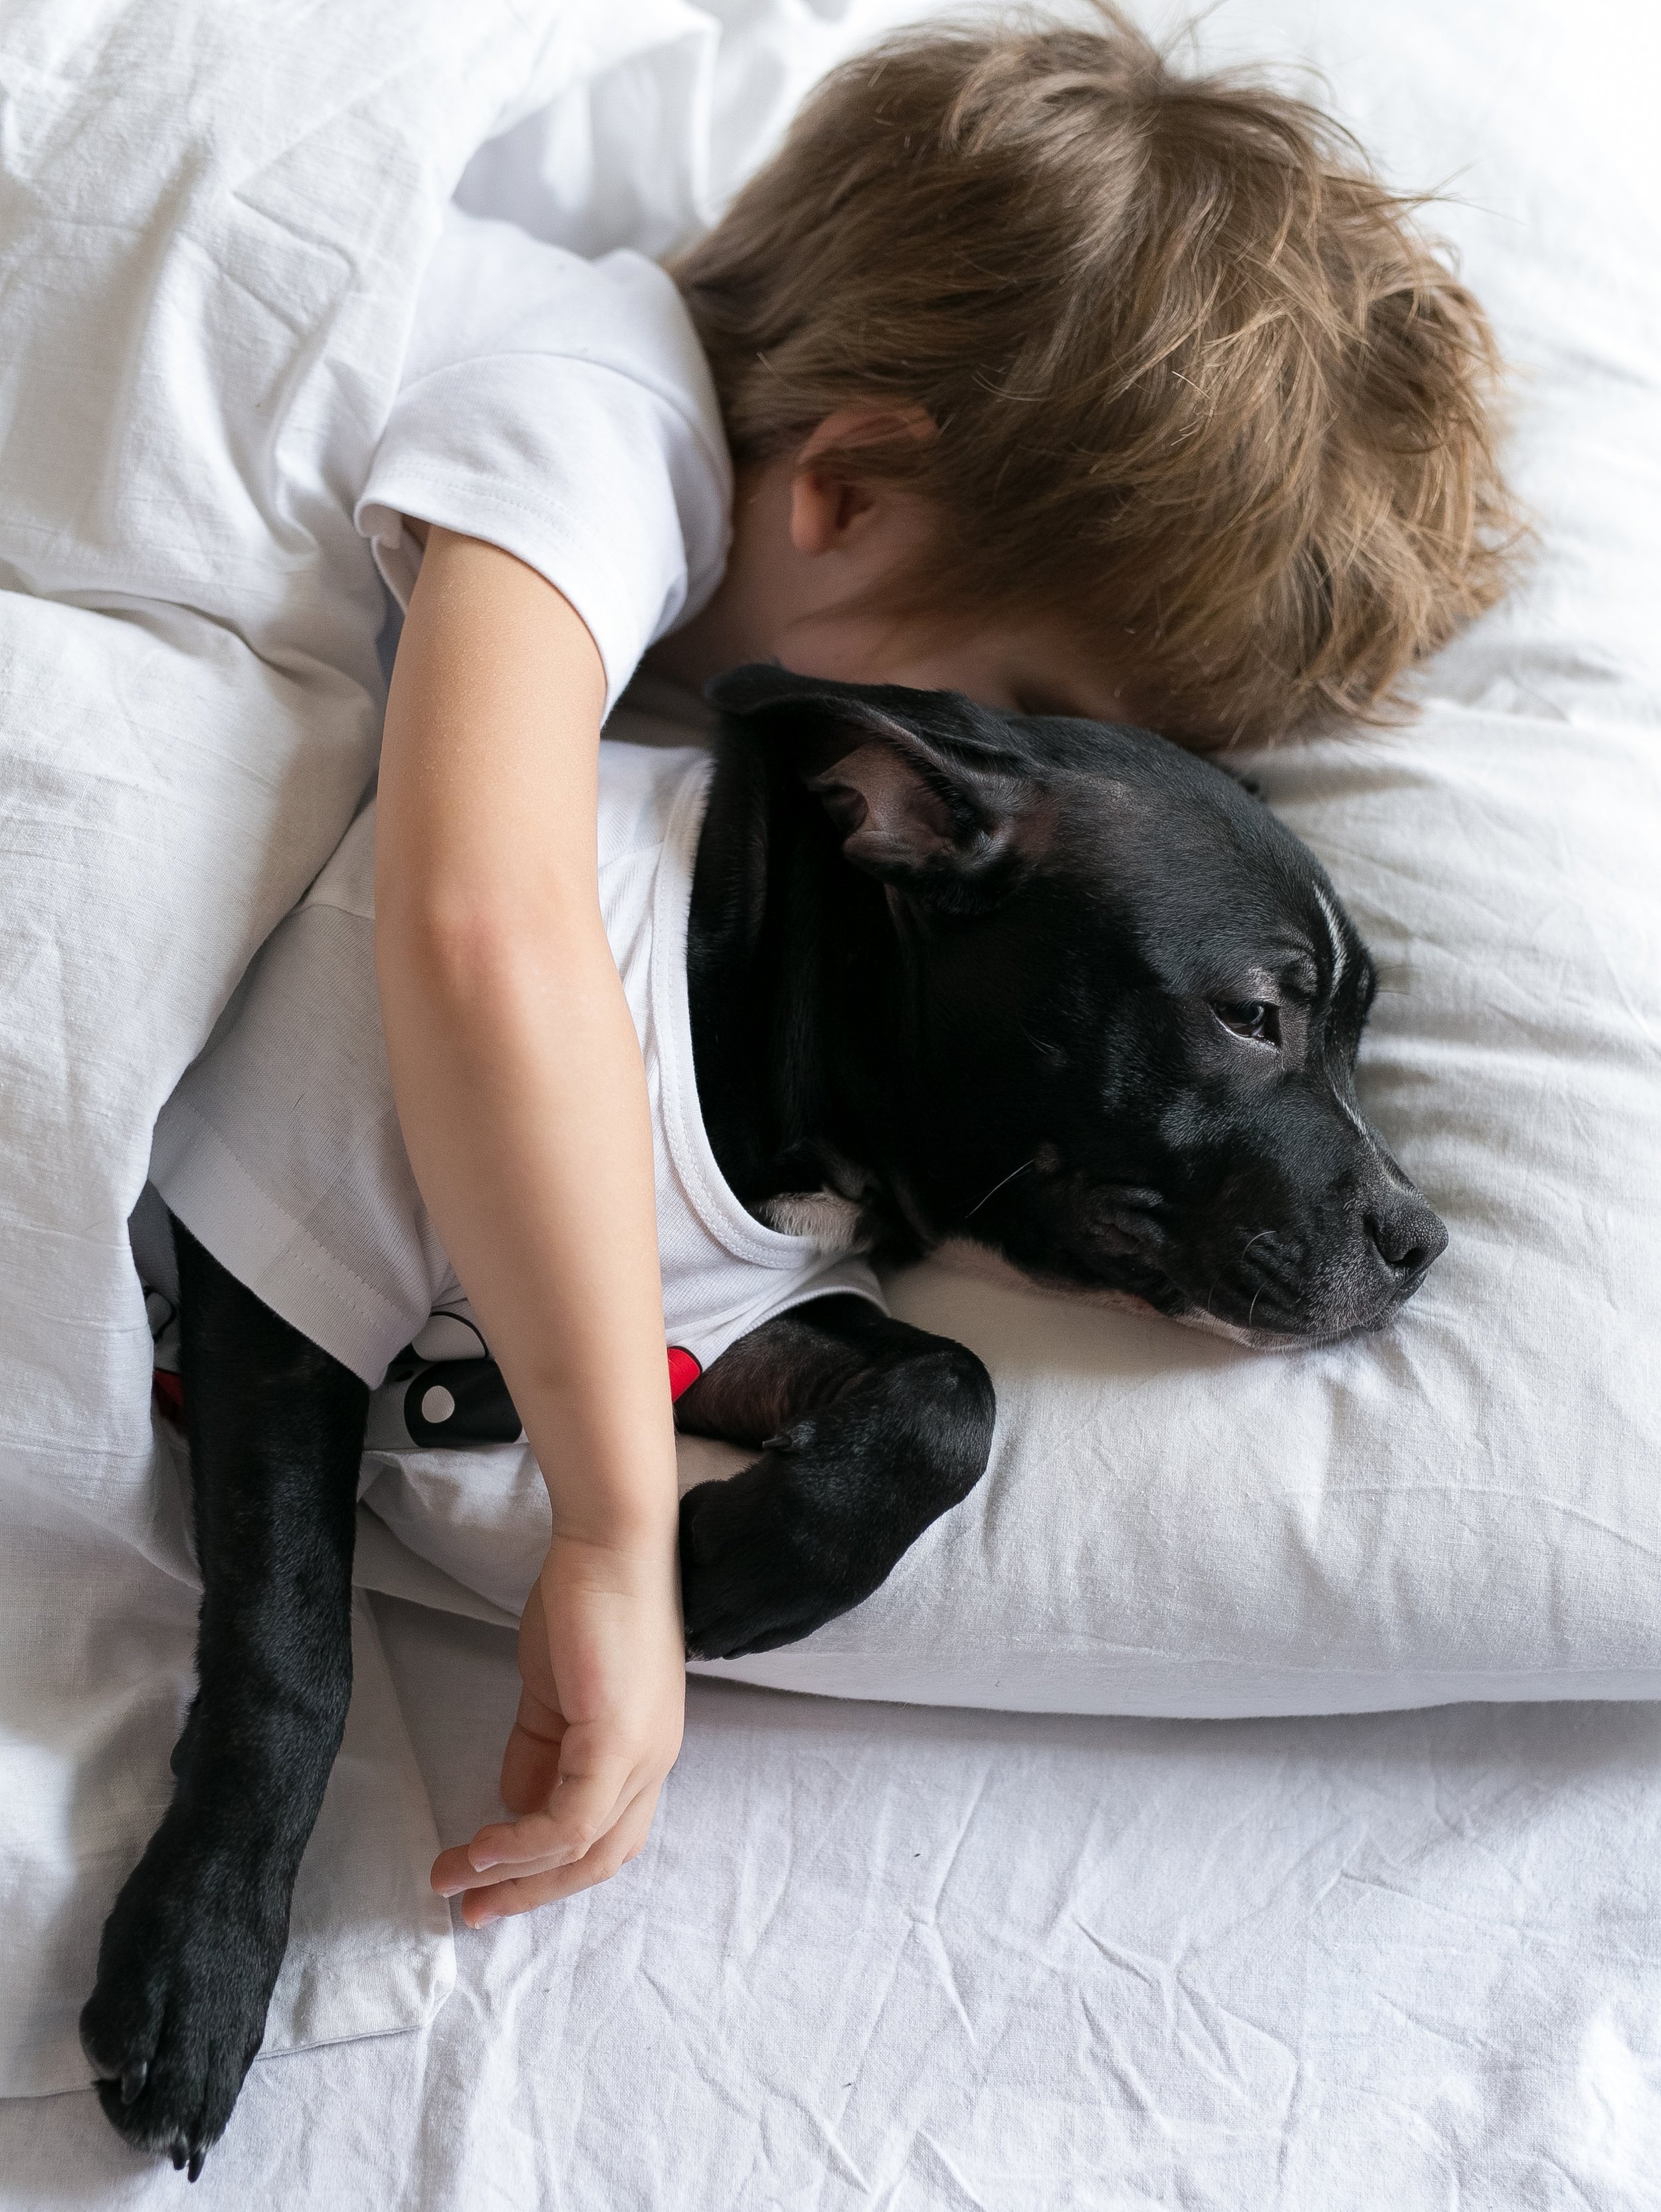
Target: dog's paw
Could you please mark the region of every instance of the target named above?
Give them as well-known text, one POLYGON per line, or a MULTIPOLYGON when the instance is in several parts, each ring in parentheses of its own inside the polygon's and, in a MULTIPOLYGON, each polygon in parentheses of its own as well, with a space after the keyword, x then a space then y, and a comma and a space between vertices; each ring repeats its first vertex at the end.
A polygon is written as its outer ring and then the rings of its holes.
POLYGON ((861 1600, 882 1577, 863 1577, 793 1489, 787 1472, 767 1458, 730 1479, 699 1484, 680 1501, 680 1553, 686 1644, 689 1656, 706 1659, 736 1657, 797 1641, 861 1600))
POLYGON ((194 2181, 230 2117, 249 2066, 258 2050, 287 1933, 270 1927, 271 1915, 251 1893, 247 1865, 230 1854, 190 1853, 173 1862, 158 1851, 159 1834, 118 1898, 103 1931, 96 1985, 79 2019, 82 2045, 94 2070, 100 2102, 111 2123, 135 2148, 167 2155, 194 2181))

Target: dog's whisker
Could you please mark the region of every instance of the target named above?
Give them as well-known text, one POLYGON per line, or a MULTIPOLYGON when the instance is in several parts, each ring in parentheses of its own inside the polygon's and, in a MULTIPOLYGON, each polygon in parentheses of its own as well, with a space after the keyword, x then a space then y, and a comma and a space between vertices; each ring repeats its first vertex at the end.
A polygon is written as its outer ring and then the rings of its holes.
POLYGON ((1036 1164, 1036 1154, 1009 1173, 986 1192, 964 1216, 965 1220, 971 1218, 1003 1189, 1021 1175, 1036 1164))

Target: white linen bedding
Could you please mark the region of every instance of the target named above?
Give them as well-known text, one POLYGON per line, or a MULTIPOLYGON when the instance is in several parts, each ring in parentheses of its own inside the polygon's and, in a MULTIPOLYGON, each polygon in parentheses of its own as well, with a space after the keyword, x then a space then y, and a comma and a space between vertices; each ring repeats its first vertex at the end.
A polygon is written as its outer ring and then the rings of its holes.
MULTIPOLYGON (((1205 1723, 949 1712, 810 1699, 703 1681, 692 1684, 687 1742, 644 1858, 611 1885, 549 1914, 458 1936, 456 1994, 427 2028, 260 2063, 188 2203, 202 2212, 1655 2212, 1661 2152, 1661 1718, 1652 1706, 1462 1707, 1382 1717, 1205 1723)), ((492 1807, 497 1744, 516 1684, 507 1634, 411 1607, 383 1612, 385 1643, 446 1840, 465 1838, 492 1807)), ((0 2108, 0 2204, 9 2212, 161 2211, 182 2202, 181 2178, 125 2150, 85 2093, 0 2108)))
MULTIPOLYGON (((74 2020, 109 1899, 159 1813, 187 1685, 194 1592, 173 1475, 151 1460, 147 1335, 125 1250, 154 1115, 273 921, 294 901, 349 817, 373 756, 375 596, 367 552, 349 531, 354 474, 396 381, 402 319, 437 211, 472 147, 468 200, 594 246, 666 243, 779 128, 790 99, 876 11, 734 0, 724 8, 10 6, 0 15, 0 766, 4 767, 6 984, 1 1052, 10 1177, 0 1217, 0 1840, 9 1944, 0 1966, 0 2089, 70 2088, 84 2080, 74 2020)), ((1003 1395, 999 1457, 973 1516, 943 1525, 887 1594, 800 1652, 751 1670, 872 1696, 1197 1709, 1657 1691, 1656 262, 1649 18, 1615 6, 1228 1, 1207 19, 1206 45, 1312 63, 1403 181, 1452 179, 1464 198, 1439 221, 1524 369, 1520 474, 1545 526, 1530 586, 1426 681, 1431 718, 1403 738, 1334 744, 1273 767, 1274 795, 1328 852, 1401 1000, 1385 999, 1370 1050, 1372 1102, 1456 1230, 1454 1252, 1401 1331, 1378 1348, 1254 1364, 1150 1324, 1006 1297, 943 1269, 900 1295, 991 1352, 1003 1395), (1130 1435, 1158 1498, 1094 1510, 1130 1435), (1073 1587, 1024 1575, 1077 1543, 1073 1587)), ((419 2036, 256 2069, 246 2203, 263 2156, 294 2160, 296 2203, 473 2201, 446 2161, 452 2123, 487 2173, 499 2136, 517 2163, 492 2200, 553 2201, 582 2130, 571 2203, 1638 2203, 1656 2166, 1656 1806, 1649 1711, 1251 1726, 1236 1736, 1180 1727, 845 1713, 697 1692, 680 1801, 688 1808, 649 1920, 622 1887, 486 1953, 419 2036), (949 1938, 894 1875, 901 1836, 941 1875, 983 1848, 1027 1870, 1058 1930, 1083 1891, 1125 1893, 1110 1941, 1129 1963, 1099 1992, 1081 1965, 1108 1954, 1037 1946, 1052 2008, 977 1994, 1011 1887, 970 1884, 949 1938), (840 2060, 867 2047, 839 2020, 809 2087, 791 2087, 813 1959, 846 1944, 847 1988, 893 1987, 864 2090, 871 2117, 848 2116, 840 2060), (872 1818, 837 1858, 841 1799, 814 1794, 862 1744, 872 1818), (1351 1863, 1287 1817, 1287 1796, 1349 1807, 1351 1863), (903 1928, 932 1961, 930 2001, 883 1980, 903 1928), (550 1974, 607 2025, 561 2050, 550 1974), (691 1868, 724 1869, 743 1891, 731 1911, 702 1912, 691 1868), (1177 1917, 1215 1881, 1216 1922, 1197 1949, 1177 1917), (1121 1772, 1137 1813, 1122 1836, 1100 1800, 1121 1772), (1146 2033, 1093 2044, 1128 2006, 1146 2033), (744 1833, 774 1808, 774 1857, 744 1833)), ((427 1845, 390 1699, 361 1662, 360 1763, 349 1760, 305 1872, 298 1941, 274 2012, 273 2048, 429 2020, 452 1970, 448 1935, 409 1869, 427 1845)), ((88 2099, 9 2124, 21 2203, 145 2192, 88 2099)), ((494 1759, 502 1664, 452 1723, 433 1723, 433 1784, 494 1759)), ((474 1630, 430 1626, 403 1678, 413 1716, 441 1711, 474 1630)))
MULTIPOLYGON (((183 1516, 153 1455, 148 1332, 124 1226, 143 1182, 155 1112, 208 1034, 257 945, 303 890, 347 826, 373 765, 383 689, 375 648, 384 601, 351 510, 397 386, 422 266, 462 167, 481 143, 638 48, 683 45, 688 18, 672 0, 613 10, 580 0, 501 0, 458 11, 431 0, 367 0, 308 9, 272 0, 227 10, 193 0, 14 0, 0 14, 0 800, 5 834, 0 891, 0 1088, 6 1112, 0 1248, 0 1864, 9 1920, 0 1978, 0 2090, 54 2087, 85 2078, 72 2027, 104 1911, 167 1797, 167 1754, 189 1685, 194 1595, 183 1516)), ((412 1885, 381 1976, 362 1981, 356 2026, 409 2021, 433 2001, 431 1909, 412 1885)), ((400 1784, 397 1726, 369 1731, 385 1804, 403 1804, 409 1849, 426 1814, 400 1784)), ((336 1936, 380 1912, 344 1856, 343 1881, 324 1885, 336 1936)))

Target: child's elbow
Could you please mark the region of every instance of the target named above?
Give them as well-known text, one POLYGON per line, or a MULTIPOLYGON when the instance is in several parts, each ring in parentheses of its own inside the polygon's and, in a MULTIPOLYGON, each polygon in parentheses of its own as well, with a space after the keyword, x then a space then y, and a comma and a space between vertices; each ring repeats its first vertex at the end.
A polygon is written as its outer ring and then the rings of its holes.
POLYGON ((376 958, 384 993, 390 985, 436 1007, 448 1006, 472 1011, 536 990, 591 950, 593 939, 605 944, 597 902, 540 892, 529 897, 512 896, 489 888, 460 896, 435 893, 400 901, 393 911, 377 913, 376 958))

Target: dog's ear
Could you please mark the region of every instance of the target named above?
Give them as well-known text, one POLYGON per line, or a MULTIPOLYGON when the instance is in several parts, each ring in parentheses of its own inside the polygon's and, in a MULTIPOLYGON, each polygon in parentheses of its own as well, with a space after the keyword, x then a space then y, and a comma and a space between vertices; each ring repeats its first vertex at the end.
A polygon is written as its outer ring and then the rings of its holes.
POLYGON ((884 719, 840 758, 804 779, 841 836, 843 854, 852 866, 882 880, 951 905, 984 907, 1008 887, 1015 872, 1017 810, 1011 788, 982 773, 965 773, 962 764, 920 739, 914 729, 884 719))
POLYGON ((1009 723, 959 696, 891 686, 861 686, 800 677, 777 666, 751 665, 717 680, 707 695, 724 713, 772 726, 767 734, 789 745, 805 787, 818 799, 840 836, 850 865, 937 905, 961 911, 983 910, 1014 885, 1038 850, 1046 810, 1033 777, 1013 750, 1009 723))

